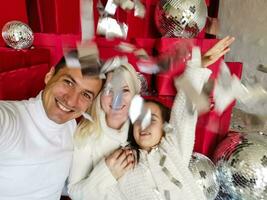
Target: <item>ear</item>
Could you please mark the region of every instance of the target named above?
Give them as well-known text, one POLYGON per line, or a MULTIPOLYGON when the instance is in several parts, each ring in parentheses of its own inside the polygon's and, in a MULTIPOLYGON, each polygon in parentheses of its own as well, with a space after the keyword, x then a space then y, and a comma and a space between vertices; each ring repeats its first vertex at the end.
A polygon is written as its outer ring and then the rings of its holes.
POLYGON ((53 76, 54 76, 55 72, 55 67, 51 67, 50 71, 45 75, 45 81, 44 79, 45 83, 46 85, 49 81, 49 79, 50 81, 53 76))

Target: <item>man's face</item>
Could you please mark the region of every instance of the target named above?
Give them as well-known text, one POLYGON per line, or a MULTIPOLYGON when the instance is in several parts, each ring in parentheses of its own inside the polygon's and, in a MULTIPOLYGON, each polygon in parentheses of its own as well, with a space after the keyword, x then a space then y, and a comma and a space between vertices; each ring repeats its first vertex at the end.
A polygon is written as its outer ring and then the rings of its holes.
POLYGON ((64 67, 54 74, 54 69, 53 67, 46 76, 45 80, 46 86, 43 92, 43 96, 42 97, 44 108, 49 119, 59 124, 61 124, 73 119, 80 117, 83 112, 90 108, 94 99, 100 91, 102 84, 102 80, 97 77, 87 76, 83 76, 80 69, 76 68, 72 68, 64 67))

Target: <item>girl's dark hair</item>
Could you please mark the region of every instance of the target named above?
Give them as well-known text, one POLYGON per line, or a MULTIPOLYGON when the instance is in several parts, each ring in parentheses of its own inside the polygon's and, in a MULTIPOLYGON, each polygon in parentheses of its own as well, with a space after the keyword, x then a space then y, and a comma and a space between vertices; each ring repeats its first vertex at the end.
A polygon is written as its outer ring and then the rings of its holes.
MULTIPOLYGON (((157 105, 160 109, 161 113, 161 115, 163 122, 169 122, 170 118, 170 116, 171 110, 167 107, 161 103, 155 100, 148 99, 150 100, 145 100, 145 103, 153 103, 157 105)), ((139 162, 139 161, 140 156, 139 147, 134 138, 133 131, 133 125, 134 124, 130 123, 128 134, 128 138, 129 146, 136 151, 137 155, 137 162, 139 162)))

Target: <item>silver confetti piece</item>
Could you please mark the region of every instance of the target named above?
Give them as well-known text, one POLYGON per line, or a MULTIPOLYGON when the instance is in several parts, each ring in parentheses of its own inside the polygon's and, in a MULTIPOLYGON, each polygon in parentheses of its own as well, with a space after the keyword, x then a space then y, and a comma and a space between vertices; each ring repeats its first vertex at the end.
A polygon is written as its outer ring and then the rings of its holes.
POLYGON ((68 51, 64 50, 64 56, 66 61, 66 65, 71 68, 81 68, 81 66, 80 62, 78 58, 78 52, 76 51, 72 51, 66 52, 68 51))
POLYGON ((134 9, 135 4, 133 4, 135 3, 129 0, 120 0, 120 7, 124 10, 130 10, 134 9))
POLYGON ((217 81, 214 88, 214 93, 215 109, 218 113, 222 113, 236 98, 241 97, 246 94, 246 89, 241 83, 239 79, 234 75, 232 76, 227 66, 223 61, 220 66, 220 73, 218 76, 217 81))
POLYGON ((143 106, 143 102, 144 104, 143 98, 139 95, 135 95, 132 100, 130 105, 129 112, 129 116, 132 123, 136 123, 134 122, 138 119, 142 112, 143 106))
POLYGON ((180 181, 178 180, 174 177, 172 175, 169 170, 165 167, 162 167, 162 170, 172 183, 176 185, 178 188, 182 188, 183 187, 180 181))
POLYGON ((204 113, 209 111, 210 105, 208 97, 203 93, 198 93, 191 83, 186 77, 183 76, 178 78, 175 81, 175 85, 176 85, 182 90, 192 103, 197 111, 198 111, 198 114, 204 113))
POLYGON ((97 27, 97 32, 98 34, 106 36, 106 38, 110 39, 117 38, 121 38, 126 39, 128 31, 128 27, 125 23, 121 23, 117 22, 114 18, 108 17, 103 17, 99 19, 97 27))
POLYGON ((96 43, 89 41, 85 41, 85 40, 79 43, 77 43, 77 45, 78 55, 79 59, 83 59, 84 57, 91 56, 99 57, 99 53, 98 48, 96 44, 96 43))
MULTIPOLYGON (((215 86, 214 90, 215 110, 220 113, 221 113, 235 100, 236 100, 242 105, 248 109, 250 110, 254 110, 255 114, 255 108, 257 109, 258 105, 259 105, 263 102, 267 102, 267 93, 266 91, 261 85, 257 84, 246 86, 244 86, 241 82, 235 75, 231 76, 230 72, 225 63, 224 62, 221 66, 221 71, 219 75, 218 80, 215 86)), ((258 110, 262 110, 261 108, 258 110)))
POLYGON ((148 109, 145 114, 141 122, 141 126, 142 130, 145 130, 151 123, 151 118, 152 116, 151 111, 152 110, 148 109))
POLYGON ((159 165, 162 167, 164 166, 166 160, 166 156, 164 155, 162 155, 160 159, 159 165))
POLYGON ((145 17, 145 13, 146 11, 145 6, 139 1, 141 0, 134 0, 135 5, 134 6, 134 16, 138 17, 143 18, 145 17))
POLYGON ((109 82, 107 83, 106 83, 104 88, 103 91, 103 95, 107 96, 110 95, 111 95, 112 91, 112 86, 110 82, 109 82))
POLYGON ((118 92, 114 94, 112 104, 112 109, 115 110, 119 110, 121 107, 123 97, 123 93, 122 90, 119 90, 118 92))
POLYGON ((94 34, 94 29, 91 27, 94 27, 93 7, 93 1, 91 0, 80 0, 81 19, 82 39, 83 40, 88 40, 93 38, 94 34))
POLYGON ((170 191, 168 190, 164 190, 164 195, 166 200, 171 200, 170 195, 170 191))
POLYGON ((128 43, 124 42, 120 42, 118 46, 117 45, 116 49, 122 52, 128 53, 132 53, 136 48, 135 45, 128 43))
POLYGON ((139 59, 136 64, 137 64, 139 71, 140 71, 147 74, 155 74, 159 72, 160 70, 159 66, 155 60, 149 59, 139 59))
POLYGON ((104 11, 107 13, 111 15, 114 15, 116 11, 118 6, 114 1, 115 0, 108 0, 105 7, 104 11))
POLYGON ((125 85, 125 78, 123 72, 121 68, 116 68, 112 74, 112 77, 110 83, 112 87, 113 93, 115 94, 119 93, 120 90, 121 92, 123 85, 124 83, 125 85))

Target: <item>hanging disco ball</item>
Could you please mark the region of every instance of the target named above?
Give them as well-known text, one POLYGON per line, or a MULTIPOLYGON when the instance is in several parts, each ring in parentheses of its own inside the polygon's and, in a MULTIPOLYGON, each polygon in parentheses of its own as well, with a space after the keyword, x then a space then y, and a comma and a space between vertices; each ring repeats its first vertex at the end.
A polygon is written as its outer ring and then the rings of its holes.
POLYGON ((190 38, 194 38, 204 27, 206 22, 207 14, 207 7, 205 1, 206 0, 159 0, 155 12, 155 19, 156 25, 161 34, 165 37, 175 37, 190 38))
POLYGON ((222 141, 217 148, 214 154, 214 160, 216 164, 217 168, 217 175, 221 186, 220 191, 216 199, 217 200, 267 200, 267 136, 262 133, 239 133, 233 132, 229 133, 225 140, 222 141))
POLYGON ((219 190, 219 184, 216 175, 216 170, 215 166, 209 158, 202 154, 194 152, 190 161, 189 168, 192 173, 194 178, 198 184, 201 188, 206 197, 207 200, 214 200, 219 190))
POLYGON ((22 49, 30 47, 32 45, 34 37, 31 28, 26 24, 22 22, 18 21, 10 21, 3 26, 2 32, 2 36, 6 44, 11 47, 15 49, 22 49))

